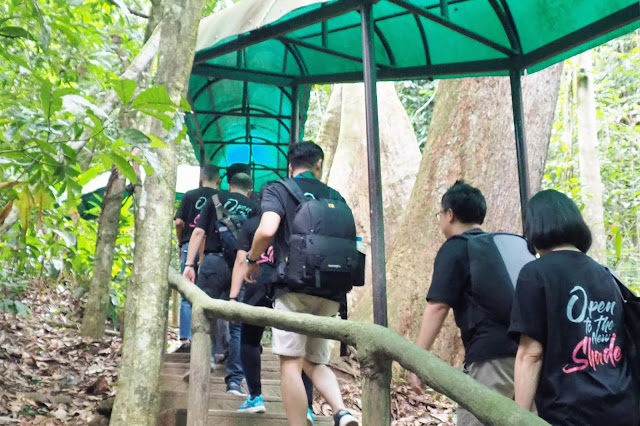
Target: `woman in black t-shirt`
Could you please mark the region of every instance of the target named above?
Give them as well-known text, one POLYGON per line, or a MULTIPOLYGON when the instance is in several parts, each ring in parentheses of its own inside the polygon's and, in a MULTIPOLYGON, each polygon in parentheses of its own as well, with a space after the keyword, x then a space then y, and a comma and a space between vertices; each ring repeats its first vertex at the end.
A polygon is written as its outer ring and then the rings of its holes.
POLYGON ((515 366, 515 401, 524 408, 531 409, 534 399, 539 416, 553 425, 618 426, 637 425, 639 403, 638 386, 632 379, 629 361, 626 356, 626 348, 622 297, 610 272, 585 254, 591 245, 591 234, 575 204, 565 195, 552 189, 537 194, 528 202, 524 224, 524 235, 533 251, 537 252, 541 257, 525 266, 519 275, 513 307, 510 334, 520 341, 515 366))

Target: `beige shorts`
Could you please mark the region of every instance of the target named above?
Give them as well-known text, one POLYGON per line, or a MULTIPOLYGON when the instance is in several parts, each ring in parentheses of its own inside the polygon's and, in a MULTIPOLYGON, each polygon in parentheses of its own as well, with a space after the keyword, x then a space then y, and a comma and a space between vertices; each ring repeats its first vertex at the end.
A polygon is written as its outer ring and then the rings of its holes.
MULTIPOLYGON (((514 399, 514 372, 515 358, 502 358, 485 361, 475 362, 470 363, 464 370, 470 376, 487 387, 509 398, 514 399)), ((483 424, 478 420, 468 411, 461 407, 459 407, 457 412, 458 426, 483 426, 483 424)))
MULTIPOLYGON (((326 339, 308 336, 288 331, 273 328, 273 354, 292 357, 303 357, 309 361, 318 364, 328 364, 331 353, 331 348, 330 341, 326 339)), ((287 293, 275 299, 274 305, 274 309, 288 312, 305 313, 320 316, 331 317, 337 314, 339 307, 339 303, 334 301, 315 296, 298 293, 287 293)))

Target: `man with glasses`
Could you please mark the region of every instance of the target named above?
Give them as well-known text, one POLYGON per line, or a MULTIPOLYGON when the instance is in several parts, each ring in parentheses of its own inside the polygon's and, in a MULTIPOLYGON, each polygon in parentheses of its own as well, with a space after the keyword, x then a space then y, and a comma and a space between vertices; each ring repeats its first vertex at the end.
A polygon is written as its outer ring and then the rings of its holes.
MULTIPOLYGON (((440 228, 447 239, 439 250, 435 260, 432 282, 428 294, 420 330, 416 344, 429 350, 435 340, 450 309, 453 308, 456 323, 460 329, 465 351, 465 372, 478 381, 507 397, 513 398, 514 392, 513 377, 517 343, 508 337, 508 324, 503 324, 496 320, 490 309, 478 309, 478 302, 474 297, 471 286, 471 263, 468 248, 469 240, 485 233, 480 229, 486 215, 486 202, 480 190, 458 180, 442 197, 440 210, 436 215, 440 228)), ((473 425, 482 425, 472 414, 459 407, 458 412, 458 424, 466 426, 473 425)), ((416 392, 422 392, 422 385, 416 375, 409 372, 408 379, 410 384, 416 392)), ((505 294, 501 299, 510 305, 513 294, 505 294)))

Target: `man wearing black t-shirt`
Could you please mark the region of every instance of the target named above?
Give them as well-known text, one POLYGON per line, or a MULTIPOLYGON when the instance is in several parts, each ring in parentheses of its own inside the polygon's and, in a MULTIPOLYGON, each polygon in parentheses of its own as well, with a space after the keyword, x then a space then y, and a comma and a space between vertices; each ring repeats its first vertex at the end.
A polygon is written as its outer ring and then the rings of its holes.
MULTIPOLYGON (((416 344, 429 350, 435 340, 450 309, 453 308, 456 323, 461 331, 461 336, 465 349, 465 369, 471 377, 505 396, 512 398, 514 393, 513 380, 515 356, 518 346, 508 337, 508 325, 496 322, 489 313, 479 314, 479 309, 473 310, 476 304, 472 297, 471 288, 470 262, 467 247, 467 239, 458 236, 467 237, 483 233, 480 227, 484 220, 486 212, 486 201, 479 190, 459 180, 442 196, 441 209, 437 215, 440 227, 447 240, 438 251, 435 261, 432 281, 427 297, 427 302, 416 344)), ((474 425, 482 425, 472 414, 459 407, 458 412, 458 424, 463 426, 474 425)), ((414 373, 408 375, 409 382, 416 391, 421 392, 421 383, 414 373)))
MULTIPOLYGON (((301 375, 302 370, 312 379, 315 386, 332 408, 336 426, 353 426, 358 424, 357 420, 346 410, 335 375, 327 365, 330 358, 330 344, 328 340, 303 335, 273 328, 273 353, 280 356, 282 397, 288 421, 290 426, 301 426, 307 424, 307 399, 301 375)), ((275 260, 277 265, 285 262, 289 252, 288 242, 291 234, 292 224, 298 204, 284 185, 275 183, 269 186, 264 192, 261 205, 262 215, 259 227, 255 234, 251 249, 246 257, 247 265, 245 281, 254 283, 259 271, 258 261, 273 240, 275 260)), ((322 175, 323 151, 319 146, 311 142, 302 142, 292 146, 289 153, 289 172, 307 198, 329 198, 332 191, 329 187, 318 180, 322 175)), ((286 283, 276 282, 274 286, 274 309, 292 312, 299 312, 322 316, 336 316, 343 294, 333 294, 319 293, 309 289, 303 293, 291 291, 286 283)))
MULTIPOLYGON (((222 255, 222 246, 216 228, 217 217, 216 208, 211 197, 205 204, 192 234, 183 275, 192 282, 194 282, 212 298, 227 299, 231 282, 231 272, 227 262, 222 255), (200 262, 197 279, 195 274, 194 263, 198 248, 205 237, 204 259, 200 262)), ((253 182, 248 175, 241 173, 235 175, 229 184, 230 192, 220 191, 218 195, 221 204, 232 214, 248 218, 258 214, 259 208, 248 196, 252 189, 253 182)), ((246 396, 240 385, 244 377, 240 357, 240 325, 232 327, 230 331, 229 342, 229 356, 226 367, 227 371, 227 392, 242 396, 246 396)))
MULTIPOLYGON (((220 176, 218 167, 210 164, 202 167, 200 173, 200 187, 194 190, 188 191, 184 194, 175 216, 175 220, 176 234, 179 242, 179 246, 181 262, 181 272, 183 272, 186 261, 190 238, 200 213, 206 201, 212 197, 217 191, 220 183, 220 176)), ((191 336, 191 306, 187 300, 183 298, 181 302, 180 311, 180 327, 179 332, 182 345, 177 352, 189 352, 191 336)))

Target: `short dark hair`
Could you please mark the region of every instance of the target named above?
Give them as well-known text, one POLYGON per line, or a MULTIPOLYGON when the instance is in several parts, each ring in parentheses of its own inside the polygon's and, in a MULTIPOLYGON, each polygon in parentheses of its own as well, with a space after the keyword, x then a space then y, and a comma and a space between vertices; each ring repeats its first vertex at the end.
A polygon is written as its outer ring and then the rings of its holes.
POLYGON ((205 180, 209 182, 213 182, 220 177, 220 172, 219 168, 215 165, 211 164, 205 164, 207 165, 201 166, 201 170, 200 175, 202 180, 205 180))
POLYGON ((294 144, 290 148, 288 157, 289 163, 293 169, 304 167, 309 168, 313 168, 319 160, 324 160, 324 153, 321 147, 312 142, 305 141, 294 144))
POLYGON ((233 176, 229 182, 229 187, 234 187, 240 190, 245 191, 249 191, 253 189, 253 181, 249 175, 244 173, 238 173, 233 176))
POLYGON ((592 243, 592 235, 577 206, 571 199, 561 192, 554 190, 544 190, 539 192, 529 200, 526 207, 523 228, 525 238, 528 242, 530 251, 539 250, 547 250, 570 243, 584 253, 588 251, 592 243))
POLYGON ((251 168, 249 164, 241 163, 233 163, 227 167, 226 174, 227 182, 230 183, 234 175, 239 173, 243 173, 251 176, 251 168))
POLYGON ((461 180, 457 180, 445 193, 442 197, 441 202, 442 210, 446 212, 450 209, 453 211, 455 217, 459 222, 467 224, 483 224, 487 208, 485 199, 480 190, 468 184, 461 180))

